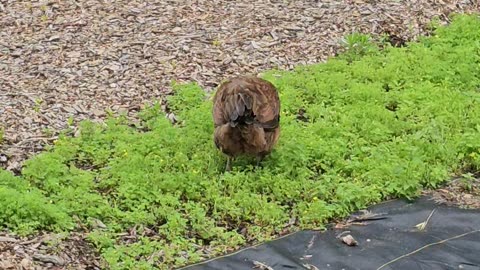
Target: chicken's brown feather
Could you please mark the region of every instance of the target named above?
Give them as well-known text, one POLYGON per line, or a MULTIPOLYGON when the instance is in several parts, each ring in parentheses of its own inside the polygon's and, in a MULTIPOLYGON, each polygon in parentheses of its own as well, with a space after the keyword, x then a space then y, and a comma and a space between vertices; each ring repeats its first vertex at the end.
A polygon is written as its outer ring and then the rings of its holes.
POLYGON ((242 154, 253 155, 262 157, 270 153, 279 138, 280 102, 277 90, 270 82, 256 77, 237 77, 223 83, 219 88, 214 96, 213 117, 215 127, 214 140, 216 145, 221 151, 230 156, 234 157, 242 154))

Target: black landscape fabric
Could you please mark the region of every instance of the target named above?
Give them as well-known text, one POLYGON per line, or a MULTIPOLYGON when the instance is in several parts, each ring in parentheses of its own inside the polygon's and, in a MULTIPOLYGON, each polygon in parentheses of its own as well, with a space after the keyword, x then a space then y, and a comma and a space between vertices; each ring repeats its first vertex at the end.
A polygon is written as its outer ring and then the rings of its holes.
POLYGON ((379 214, 380 219, 364 221, 364 225, 354 225, 341 229, 329 229, 325 232, 313 231, 303 231, 254 247, 245 249, 237 253, 195 265, 183 268, 187 270, 268 269, 280 270, 285 269, 333 269, 337 270, 364 269, 372 270, 379 269, 385 270, 400 269, 410 270, 423 269, 435 270, 458 269, 480 269, 480 210, 469 210, 437 204, 425 196, 413 202, 398 200, 391 201, 371 207, 369 211, 374 214, 379 214), (358 242, 358 246, 349 246, 340 239, 348 233, 358 242), (423 230, 416 226, 427 220, 431 216, 423 230))

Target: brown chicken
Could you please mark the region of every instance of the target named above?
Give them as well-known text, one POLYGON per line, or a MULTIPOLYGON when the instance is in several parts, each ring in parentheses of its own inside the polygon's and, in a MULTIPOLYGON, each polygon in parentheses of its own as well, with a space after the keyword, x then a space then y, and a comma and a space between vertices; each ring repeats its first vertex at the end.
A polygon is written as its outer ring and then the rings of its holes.
POLYGON ((221 84, 213 99, 213 117, 215 129, 214 136, 214 141, 217 148, 227 155, 226 171, 230 171, 232 159, 241 155, 255 156, 257 161, 256 165, 259 166, 264 157, 270 153, 277 142, 280 134, 280 102, 277 90, 271 83, 263 79, 255 77, 236 77, 221 84))

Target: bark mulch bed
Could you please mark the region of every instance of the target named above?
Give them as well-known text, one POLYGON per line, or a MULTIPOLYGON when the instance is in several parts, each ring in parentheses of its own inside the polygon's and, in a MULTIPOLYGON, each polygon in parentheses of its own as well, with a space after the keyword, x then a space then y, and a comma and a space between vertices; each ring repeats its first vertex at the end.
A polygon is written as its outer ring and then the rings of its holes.
POLYGON ((16 237, 0 232, 0 269, 57 269, 67 269, 90 270, 101 269, 102 264, 100 259, 91 246, 81 234, 73 234, 66 236, 51 234, 44 234, 29 238, 22 238, 16 237))
POLYGON ((432 196, 435 202, 467 209, 480 209, 480 174, 475 177, 472 176, 467 178, 463 177, 459 177, 452 180, 448 182, 443 186, 437 189, 433 190, 428 190, 424 192, 424 194, 432 196))
MULTIPOLYGON (((128 1, 96 0, 74 1, 47 0, 43 1, 0 1, 0 167, 19 173, 23 161, 53 142, 61 130, 71 127, 75 133, 75 124, 84 119, 104 120, 108 111, 127 114, 134 121, 136 112, 147 103, 160 99, 169 93, 172 80, 183 82, 195 81, 208 91, 213 89, 220 81, 233 74, 258 73, 271 68, 290 69, 298 65, 321 62, 341 49, 339 40, 348 33, 359 32, 371 34, 374 38, 386 34, 396 46, 429 32, 428 22, 435 17, 442 23, 448 23, 448 16, 453 12, 470 12, 480 10, 478 1, 425 0, 391 1, 352 0, 300 1, 228 1, 224 0, 170 1, 128 1)), ((23 239, 0 233, 0 269, 94 269, 99 267, 98 259, 81 235, 71 235, 53 244, 43 239, 54 237, 50 234, 29 239, 23 239)))

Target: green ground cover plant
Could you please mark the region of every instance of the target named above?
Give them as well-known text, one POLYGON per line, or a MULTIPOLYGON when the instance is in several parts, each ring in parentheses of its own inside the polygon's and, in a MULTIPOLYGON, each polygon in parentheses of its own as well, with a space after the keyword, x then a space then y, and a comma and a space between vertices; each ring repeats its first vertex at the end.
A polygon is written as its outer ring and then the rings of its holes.
POLYGON ((169 269, 229 251, 250 243, 270 239, 285 229, 322 228, 330 218, 344 217, 355 210, 391 197, 413 198, 425 187, 435 187, 456 174, 476 172, 480 167, 480 18, 472 15, 455 17, 450 26, 437 28, 434 35, 402 48, 372 49, 369 39, 355 37, 362 42, 362 57, 353 57, 351 51, 322 64, 298 67, 295 71, 270 71, 263 76, 279 88, 282 105, 281 135, 278 147, 264 162, 263 168, 255 170, 248 158, 236 163, 231 173, 223 173, 225 158, 215 149, 212 139, 211 101, 206 97, 203 90, 194 84, 175 85, 175 94, 169 98, 169 106, 181 121, 173 126, 156 105, 141 112, 142 123, 134 125, 121 117, 111 118, 103 125, 83 121, 79 137, 62 136, 51 149, 28 160, 19 176, 0 170, 0 226, 22 235, 32 234, 40 230, 55 231, 83 230, 88 232, 90 239, 111 269, 169 269), (120 234, 134 228, 138 237, 134 240, 125 240, 120 234), (298 221, 292 226, 292 217, 298 221))

